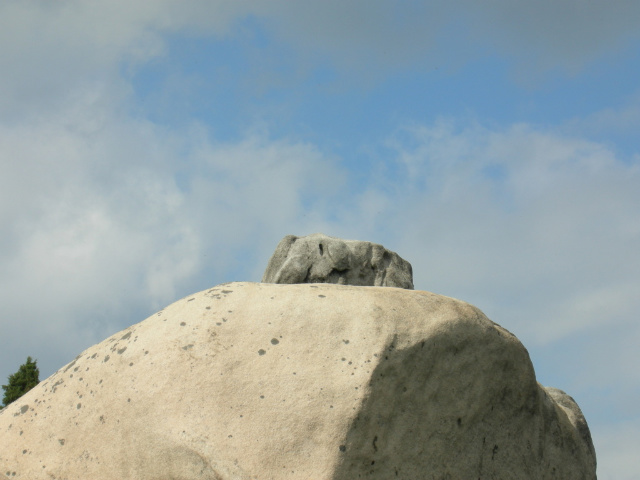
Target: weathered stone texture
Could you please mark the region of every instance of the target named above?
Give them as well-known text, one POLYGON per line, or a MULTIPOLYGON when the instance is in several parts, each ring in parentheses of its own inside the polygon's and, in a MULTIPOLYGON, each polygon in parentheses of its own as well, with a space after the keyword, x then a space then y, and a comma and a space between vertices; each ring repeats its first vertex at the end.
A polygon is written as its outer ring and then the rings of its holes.
POLYGON ((347 240, 331 237, 319 233, 301 237, 289 235, 281 240, 270 260, 262 279, 263 283, 295 284, 300 283, 329 283, 360 286, 384 286, 413 289, 412 265, 395 253, 378 244, 364 241, 347 240))
POLYGON ((457 300, 426 292, 387 288, 322 285, 281 285, 232 282, 186 297, 156 314, 94 346, 0 413, 0 472, 12 479, 122 479, 159 480, 182 479, 431 479, 595 479, 595 455, 585 420, 576 404, 563 392, 538 386, 527 351, 512 334, 487 319, 477 308, 457 300))

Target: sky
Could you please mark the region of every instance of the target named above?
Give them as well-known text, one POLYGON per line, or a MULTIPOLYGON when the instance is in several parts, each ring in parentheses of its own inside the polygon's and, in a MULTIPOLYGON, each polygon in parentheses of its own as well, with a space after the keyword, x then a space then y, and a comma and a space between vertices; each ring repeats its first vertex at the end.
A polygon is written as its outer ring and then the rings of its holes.
POLYGON ((303 2, 246 0, 33 1, 5 0, 0 5, 0 379, 6 379, 30 356, 37 359, 43 380, 87 348, 182 297, 227 281, 259 281, 273 249, 284 235, 323 234, 381 243, 413 264, 415 288, 467 300, 517 336, 528 349, 540 383, 565 390, 578 402, 591 427, 601 480, 640 479, 640 322, 640 20, 638 0, 446 0, 308 0, 303 2))

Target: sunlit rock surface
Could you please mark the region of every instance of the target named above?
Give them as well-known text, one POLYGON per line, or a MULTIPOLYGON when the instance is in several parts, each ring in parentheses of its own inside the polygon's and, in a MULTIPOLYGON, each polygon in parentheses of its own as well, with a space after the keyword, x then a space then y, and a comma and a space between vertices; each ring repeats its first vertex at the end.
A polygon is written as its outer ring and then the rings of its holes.
POLYGON ((587 425, 575 402, 561 392, 538 385, 526 348, 510 333, 486 318, 476 307, 454 299, 425 292, 404 289, 313 284, 286 285, 232 282, 189 296, 91 348, 0 413, 0 473, 12 479, 342 479, 590 479, 595 478, 595 457, 587 425))

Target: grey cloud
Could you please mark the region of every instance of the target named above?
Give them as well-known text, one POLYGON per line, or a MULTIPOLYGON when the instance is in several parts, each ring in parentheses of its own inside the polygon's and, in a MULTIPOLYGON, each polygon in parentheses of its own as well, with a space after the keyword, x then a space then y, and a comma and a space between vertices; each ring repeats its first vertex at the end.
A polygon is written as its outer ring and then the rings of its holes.
POLYGON ((638 30, 640 14, 640 5, 632 0, 617 0, 610 2, 578 2, 571 0, 552 1, 548 0, 534 2, 499 0, 476 3, 476 12, 481 19, 476 23, 478 33, 492 38, 498 48, 502 49, 517 57, 522 69, 528 63, 535 68, 549 68, 558 67, 574 71, 595 58, 610 50, 626 46, 626 42, 638 38, 638 30))
MULTIPOLYGON (((119 78, 122 69, 135 71, 138 65, 162 55, 165 47, 163 35, 169 32, 219 37, 232 34, 234 25, 251 16, 298 54, 297 63, 308 67, 319 61, 332 63, 345 72, 355 73, 359 83, 382 78, 397 67, 416 69, 455 68, 470 60, 486 55, 488 46, 515 60, 521 79, 530 78, 555 67, 573 72, 612 49, 619 48, 638 38, 640 4, 632 0, 618 0, 611 2, 576 2, 568 0, 534 2, 486 0, 478 2, 470 0, 398 3, 386 0, 340 2, 336 1, 287 2, 280 0, 270 2, 190 1, 165 0, 135 4, 116 0, 93 5, 83 2, 4 2, 0 8, 0 68, 3 72, 0 82, 0 105, 5 119, 13 121, 27 114, 39 114, 46 108, 55 109, 73 100, 76 93, 107 85, 125 95, 129 87, 119 78)), ((261 52, 261 57, 268 58, 268 52, 261 52)))
POLYGON ((165 47, 162 35, 179 30, 188 30, 191 34, 224 35, 233 24, 234 19, 247 13, 247 8, 239 2, 194 0, 187 2, 172 0, 136 3, 119 0, 97 3, 78 1, 57 2, 3 2, 0 6, 0 69, 4 73, 0 78, 0 107, 3 120, 13 123, 27 116, 38 116, 47 111, 53 111, 77 100, 77 96, 108 86, 115 94, 126 95, 129 87, 121 81, 122 70, 135 69, 140 64, 162 55, 165 47))
POLYGON ((384 74, 389 68, 408 67, 413 69, 454 68, 467 61, 487 54, 487 46, 515 59, 522 81, 556 67, 573 74, 586 64, 610 50, 626 46, 629 41, 638 39, 640 5, 632 0, 619 0, 612 2, 577 2, 570 0, 532 2, 495 0, 475 1, 470 0, 398 3, 385 0, 351 2, 274 2, 262 14, 270 20, 283 38, 297 45, 328 55, 343 68, 361 70, 369 74, 384 74))

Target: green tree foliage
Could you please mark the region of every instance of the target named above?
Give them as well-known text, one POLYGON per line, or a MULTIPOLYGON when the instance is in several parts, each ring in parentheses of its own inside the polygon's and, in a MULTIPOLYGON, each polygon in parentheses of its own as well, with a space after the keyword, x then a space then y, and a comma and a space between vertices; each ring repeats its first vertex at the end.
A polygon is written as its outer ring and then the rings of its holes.
POLYGON ((17 372, 9 376, 8 381, 8 385, 1 385, 4 391, 3 405, 6 406, 26 393, 39 383, 39 370, 37 366, 37 360, 33 360, 28 356, 26 363, 20 366, 17 372))

